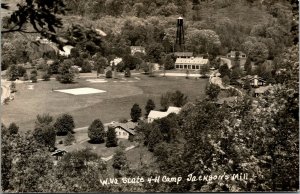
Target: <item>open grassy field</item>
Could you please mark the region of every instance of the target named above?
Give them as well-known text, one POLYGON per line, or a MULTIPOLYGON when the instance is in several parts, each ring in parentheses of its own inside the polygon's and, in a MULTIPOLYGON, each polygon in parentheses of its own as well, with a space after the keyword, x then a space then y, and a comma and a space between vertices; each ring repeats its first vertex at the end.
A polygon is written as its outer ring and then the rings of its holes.
POLYGON ((148 99, 153 99, 156 105, 156 109, 160 109, 160 98, 162 94, 168 91, 180 90, 187 95, 189 100, 193 101, 197 98, 203 98, 205 94, 205 87, 208 81, 205 79, 186 79, 183 77, 150 77, 140 74, 134 75, 126 80, 118 79, 110 79, 104 83, 92 83, 87 81, 89 75, 81 75, 81 79, 76 79, 76 83, 72 84, 61 84, 55 80, 47 81, 40 81, 37 83, 23 83, 17 84, 17 92, 14 100, 2 107, 2 114, 1 121, 6 125, 12 122, 18 123, 21 131, 32 130, 33 128, 35 119, 37 114, 48 113, 55 117, 63 113, 69 113, 74 116, 76 127, 82 127, 87 126, 95 119, 99 118, 104 123, 123 118, 130 118, 130 109, 134 103, 138 103, 145 114, 144 108, 148 99), (81 95, 75 95, 53 91, 55 90, 88 87, 107 91, 104 93, 81 95), (35 85, 33 90, 28 89, 28 85, 35 85), (135 79, 137 76, 140 80, 135 79))

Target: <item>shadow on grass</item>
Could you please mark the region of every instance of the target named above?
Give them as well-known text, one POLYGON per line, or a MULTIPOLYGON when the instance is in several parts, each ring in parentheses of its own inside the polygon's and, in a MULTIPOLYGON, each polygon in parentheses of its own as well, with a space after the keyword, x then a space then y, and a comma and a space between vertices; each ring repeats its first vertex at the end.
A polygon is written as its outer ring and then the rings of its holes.
POLYGON ((88 140, 87 142, 91 144, 102 144, 106 142, 104 141, 99 141, 101 142, 97 141, 88 140))

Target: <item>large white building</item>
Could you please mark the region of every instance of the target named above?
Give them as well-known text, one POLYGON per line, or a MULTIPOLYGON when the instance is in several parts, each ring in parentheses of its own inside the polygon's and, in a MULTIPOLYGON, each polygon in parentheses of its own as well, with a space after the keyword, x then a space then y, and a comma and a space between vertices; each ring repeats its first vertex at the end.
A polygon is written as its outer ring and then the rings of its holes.
POLYGON ((177 58, 175 64, 175 68, 178 69, 183 69, 196 70, 200 70, 200 67, 206 64, 208 64, 208 59, 204 59, 203 57, 193 57, 189 58, 177 58))
POLYGON ((150 123, 157 119, 160 119, 166 117, 170 114, 173 113, 178 114, 180 112, 181 108, 175 107, 170 106, 166 112, 157 111, 153 110, 151 110, 148 116, 148 123, 150 123))
POLYGON ((134 54, 139 52, 145 54, 146 53, 145 48, 146 47, 138 46, 132 46, 130 47, 131 51, 131 55, 135 55, 134 54))

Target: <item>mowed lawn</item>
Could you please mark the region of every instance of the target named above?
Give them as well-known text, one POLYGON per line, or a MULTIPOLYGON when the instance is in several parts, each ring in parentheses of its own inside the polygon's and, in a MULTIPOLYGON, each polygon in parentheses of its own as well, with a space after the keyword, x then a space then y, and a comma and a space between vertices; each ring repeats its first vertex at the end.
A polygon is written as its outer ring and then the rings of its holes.
POLYGON ((189 101, 193 101, 197 98, 203 98, 205 95, 205 87, 208 81, 207 79, 199 79, 197 80, 193 78, 187 79, 183 77, 149 77, 140 73, 139 75, 134 75, 126 80, 118 79, 110 79, 105 83, 91 83, 87 81, 88 77, 84 77, 84 75, 73 84, 61 84, 55 80, 47 81, 40 81, 37 83, 25 83, 17 84, 17 92, 14 100, 7 105, 2 105, 2 114, 1 121, 6 125, 12 122, 18 123, 21 131, 32 130, 34 126, 36 115, 44 113, 48 113, 56 118, 59 114, 66 113, 73 115, 75 121, 76 127, 82 127, 90 125, 93 120, 98 118, 105 123, 113 121, 117 121, 122 118, 130 118, 130 109, 134 103, 139 104, 145 114, 144 108, 148 99, 153 99, 156 105, 156 109, 160 109, 160 98, 162 94, 168 91, 172 91, 179 90, 188 96, 189 101), (54 90, 79 88, 81 87, 88 87, 107 91, 104 93, 81 95, 73 95, 56 91, 54 90), (33 90, 28 90, 28 85, 35 85, 33 90), (135 79, 137 76, 140 80, 135 79))

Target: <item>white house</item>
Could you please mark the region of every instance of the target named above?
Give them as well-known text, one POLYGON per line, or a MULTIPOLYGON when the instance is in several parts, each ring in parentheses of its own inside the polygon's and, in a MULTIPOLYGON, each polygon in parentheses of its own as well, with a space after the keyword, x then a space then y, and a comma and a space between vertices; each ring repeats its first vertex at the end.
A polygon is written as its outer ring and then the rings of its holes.
POLYGON ((180 112, 181 108, 175 107, 170 106, 166 112, 157 111, 153 110, 151 110, 148 116, 148 121, 147 119, 148 123, 154 122, 153 121, 156 119, 160 119, 166 117, 170 114, 173 113, 178 114, 180 112))
POLYGON ((146 47, 138 46, 132 46, 130 47, 131 51, 131 55, 133 55, 138 52, 145 54, 146 53, 145 48, 146 47))
POLYGON ((189 58, 193 57, 193 52, 175 52, 174 54, 176 58, 189 58))
POLYGON ((122 139, 129 139, 129 138, 134 136, 136 133, 134 129, 136 128, 137 124, 137 123, 132 122, 128 121, 130 122, 124 123, 114 122, 107 126, 112 127, 115 129, 115 130, 117 138, 122 139))
POLYGON ((208 59, 204 59, 203 57, 193 57, 189 58, 177 58, 175 64, 175 68, 178 69, 185 69, 196 70, 200 70, 200 67, 206 64, 208 64, 208 59))
POLYGON ((114 58, 111 62, 110 60, 110 66, 112 66, 113 62, 115 66, 119 64, 121 61, 122 63, 122 58, 114 58))
POLYGON ((229 52, 226 56, 229 58, 235 58, 236 57, 236 53, 238 52, 239 54, 239 58, 241 59, 242 58, 246 58, 246 54, 240 51, 230 51, 232 52, 229 52))

